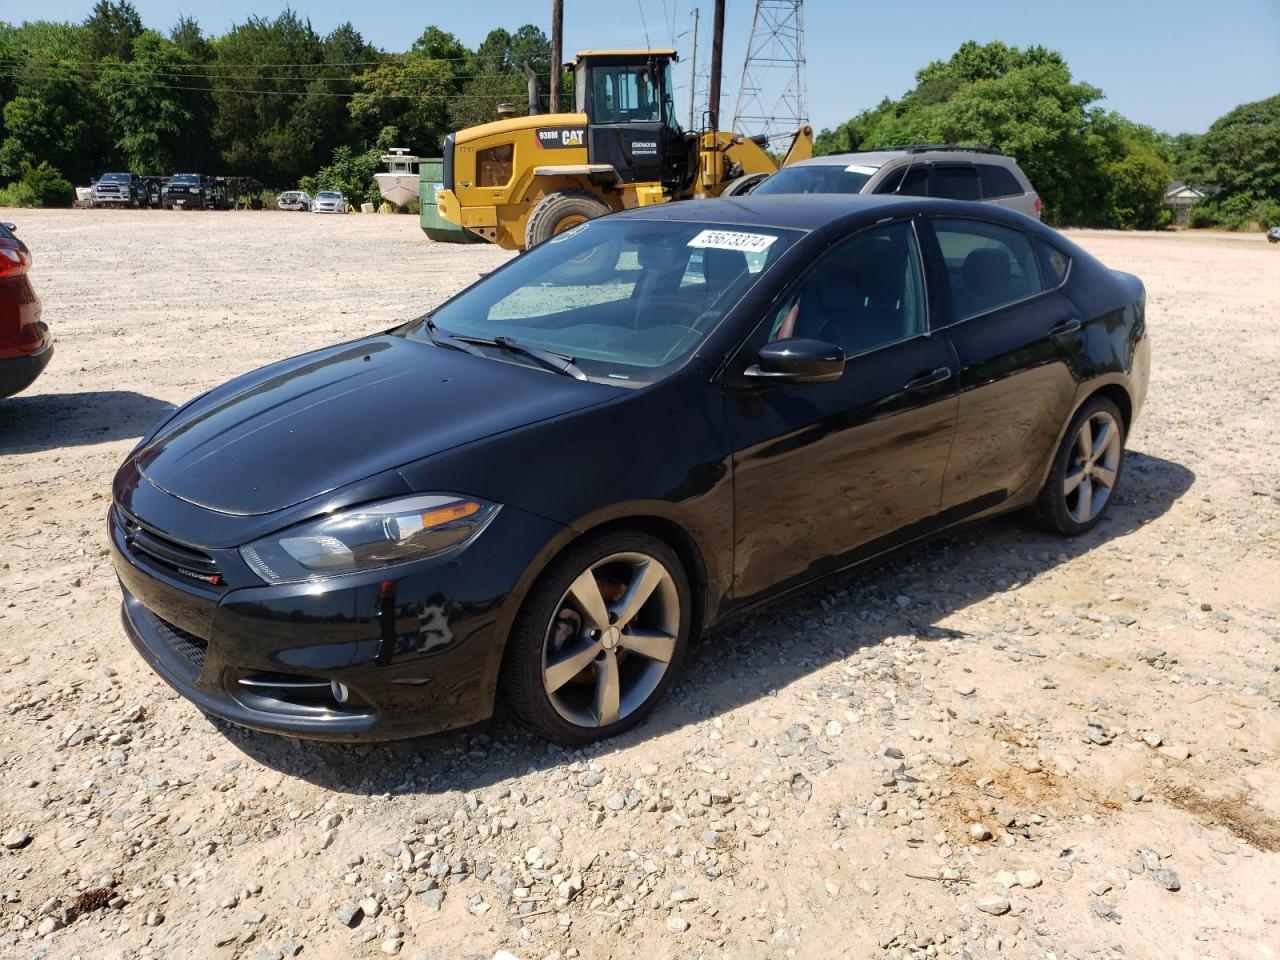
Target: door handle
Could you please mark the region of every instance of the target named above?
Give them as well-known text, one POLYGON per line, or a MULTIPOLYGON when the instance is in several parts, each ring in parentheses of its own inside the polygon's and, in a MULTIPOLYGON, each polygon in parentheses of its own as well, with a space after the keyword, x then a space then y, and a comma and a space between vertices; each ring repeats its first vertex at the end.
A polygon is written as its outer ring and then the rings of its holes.
POLYGON ((1049 335, 1055 337, 1062 336, 1074 333, 1080 330, 1082 326, 1081 321, 1077 318, 1071 318, 1059 322, 1050 328, 1049 335))
POLYGON ((940 367, 911 380, 904 385, 904 389, 908 391, 918 390, 944 382, 952 377, 952 370, 948 367, 940 367))

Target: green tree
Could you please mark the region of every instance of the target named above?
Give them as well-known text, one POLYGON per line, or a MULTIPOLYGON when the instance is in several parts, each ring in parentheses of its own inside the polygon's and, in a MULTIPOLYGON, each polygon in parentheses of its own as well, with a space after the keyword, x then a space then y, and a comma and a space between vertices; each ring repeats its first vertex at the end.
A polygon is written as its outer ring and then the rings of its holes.
POLYGON ((127 60, 131 56, 133 43, 144 32, 140 16, 134 6, 126 0, 115 2, 108 0, 98 0, 84 24, 86 33, 86 51, 90 60, 99 61, 110 57, 120 60, 127 60))
POLYGON ((439 149, 442 138, 449 130, 449 103, 468 76, 468 51, 453 35, 432 26, 427 28, 402 57, 392 59, 364 72, 358 79, 359 90, 350 102, 350 112, 361 128, 372 135, 392 125, 400 130, 404 145, 425 155, 433 154, 439 149))
POLYGON ((25 166, 19 178, 0 191, 0 206, 21 207, 54 207, 69 206, 74 199, 74 193, 71 183, 61 176, 57 169, 44 160, 37 164, 25 166))
POLYGON ((334 151, 331 161, 312 176, 304 176, 300 182, 301 188, 313 194, 320 190, 340 190, 348 201, 356 205, 366 202, 376 203, 380 202, 380 192, 373 175, 382 169, 381 157, 400 139, 400 133, 394 126, 382 129, 372 145, 367 150, 357 152, 347 145, 338 146, 334 151))
POLYGON ((212 59, 213 51, 209 42, 205 37, 195 17, 182 15, 170 32, 170 41, 195 63, 206 63, 212 59))
POLYGON ((0 144, 0 177, 11 179, 18 178, 33 160, 47 161, 75 181, 87 183, 99 166, 104 166, 112 159, 109 141, 105 135, 106 124, 95 120, 100 116, 99 105, 79 74, 71 67, 49 66, 20 83, 19 93, 3 106, 4 139, 0 144))
POLYGON ((125 62, 110 58, 104 62, 97 85, 98 92, 107 106, 117 149, 129 169, 137 173, 173 173, 185 160, 194 159, 204 152, 191 142, 191 131, 207 129, 207 124, 195 122, 208 108, 210 102, 207 87, 202 90, 181 89, 200 85, 197 78, 179 75, 191 71, 194 61, 172 42, 151 31, 146 31, 135 40, 131 58, 125 62))
POLYGON ((273 20, 251 18, 215 41, 211 71, 215 106, 214 135, 221 144, 221 166, 228 171, 254 176, 269 184, 290 184, 328 160, 336 143, 345 142, 353 132, 345 98, 355 90, 350 78, 356 68, 346 59, 352 48, 349 29, 344 28, 330 49, 307 22, 288 8, 273 20))
POLYGON ((519 116, 528 113, 527 82, 522 68, 527 65, 537 74, 542 108, 549 103, 550 44, 544 33, 534 25, 524 25, 513 34, 503 29, 495 29, 486 36, 469 63, 469 78, 452 102, 449 111, 452 127, 459 128, 497 120, 496 106, 507 101, 513 104, 519 116))
POLYGON ((1159 221, 1160 203, 1169 178, 1166 150, 1154 134, 1095 107, 1103 92, 1090 84, 1075 81, 1060 53, 1037 46, 1021 49, 998 42, 981 45, 969 41, 947 60, 934 61, 917 72, 917 86, 896 101, 889 100, 818 136, 814 151, 821 153, 890 147, 907 143, 965 143, 991 145, 1016 158, 1043 199, 1045 218, 1051 222, 1119 226, 1149 226, 1159 221))
POLYGON ((1280 202, 1280 94, 1261 101, 1241 105, 1214 122, 1198 143, 1199 169, 1210 183, 1220 186, 1227 195, 1241 194, 1254 202, 1268 200, 1280 202))

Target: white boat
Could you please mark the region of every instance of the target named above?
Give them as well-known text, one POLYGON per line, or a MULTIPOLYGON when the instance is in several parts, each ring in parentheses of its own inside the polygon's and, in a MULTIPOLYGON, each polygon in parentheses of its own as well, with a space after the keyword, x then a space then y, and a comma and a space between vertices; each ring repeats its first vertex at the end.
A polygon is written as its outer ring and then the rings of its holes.
POLYGON ((419 198, 419 175, 418 170, 419 158, 409 153, 408 148, 392 148, 391 153, 380 157, 381 161, 387 165, 387 171, 375 174, 375 178, 383 198, 398 207, 404 207, 419 198))
POLYGON ((91 207, 94 205, 93 200, 93 186, 87 187, 75 187, 77 205, 81 207, 91 207))

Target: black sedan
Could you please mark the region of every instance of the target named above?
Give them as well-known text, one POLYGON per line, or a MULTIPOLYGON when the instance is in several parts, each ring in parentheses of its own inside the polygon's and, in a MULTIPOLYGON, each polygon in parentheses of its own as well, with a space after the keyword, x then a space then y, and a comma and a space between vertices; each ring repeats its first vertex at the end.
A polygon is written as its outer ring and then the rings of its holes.
POLYGON ((1122 474, 1125 437, 1144 399, 1150 361, 1141 281, 1110 270, 1050 228, 995 206, 897 197, 787 196, 688 202, 639 209, 583 224, 518 257, 422 318, 385 333, 285 360, 227 383, 185 405, 140 442, 116 475, 109 525, 127 632, 153 669, 203 710, 248 727, 306 737, 355 740, 403 737, 469 724, 490 716, 499 689, 523 720, 552 739, 573 744, 618 733, 639 721, 662 696, 692 639, 716 622, 851 565, 967 521, 1020 509, 1068 537, 1098 523, 1122 474))

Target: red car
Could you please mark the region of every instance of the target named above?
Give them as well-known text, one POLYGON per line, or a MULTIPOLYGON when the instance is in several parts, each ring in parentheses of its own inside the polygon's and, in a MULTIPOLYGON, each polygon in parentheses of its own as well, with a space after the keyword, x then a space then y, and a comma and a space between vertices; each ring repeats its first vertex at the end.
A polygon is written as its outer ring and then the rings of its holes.
POLYGON ((53 353, 52 339, 47 324, 41 320, 41 303, 28 279, 33 257, 24 243, 15 236, 13 223, 0 223, 0 398, 11 396, 29 387, 45 368, 53 353))

